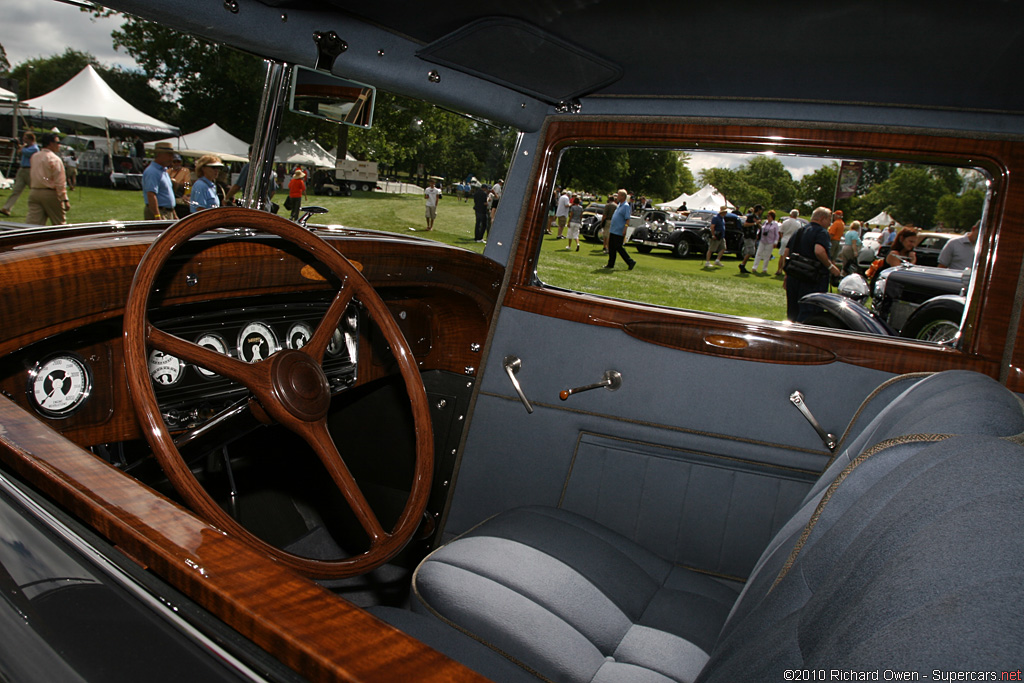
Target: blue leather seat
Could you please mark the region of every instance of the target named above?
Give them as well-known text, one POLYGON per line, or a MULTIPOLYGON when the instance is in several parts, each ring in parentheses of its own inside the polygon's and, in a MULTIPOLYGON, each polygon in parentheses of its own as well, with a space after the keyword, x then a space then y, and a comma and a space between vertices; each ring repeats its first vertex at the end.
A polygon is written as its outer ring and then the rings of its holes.
POLYGON ((435 621, 407 617, 431 644, 474 667, 482 644, 505 659, 484 673, 500 680, 611 681, 778 680, 785 668, 902 668, 921 671, 1011 668, 1024 650, 1024 630, 1019 621, 1024 599, 1024 450, 1014 438, 1024 432, 1024 410, 1019 399, 993 380, 975 373, 956 371, 894 383, 883 403, 860 410, 837 455, 795 514, 768 545, 742 590, 733 583, 678 567, 590 520, 557 508, 529 507, 503 512, 431 554, 414 574, 414 609, 435 621))

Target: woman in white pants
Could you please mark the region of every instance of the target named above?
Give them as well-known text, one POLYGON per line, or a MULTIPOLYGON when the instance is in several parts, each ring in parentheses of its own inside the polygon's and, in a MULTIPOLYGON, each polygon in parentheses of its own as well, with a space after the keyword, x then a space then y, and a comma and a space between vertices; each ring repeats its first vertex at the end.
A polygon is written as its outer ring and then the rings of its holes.
POLYGON ((758 270, 759 263, 763 262, 762 273, 767 274, 769 262, 770 262, 775 245, 779 238, 779 223, 775 222, 776 214, 772 209, 767 212, 767 217, 760 230, 760 234, 752 270, 755 274, 758 270))

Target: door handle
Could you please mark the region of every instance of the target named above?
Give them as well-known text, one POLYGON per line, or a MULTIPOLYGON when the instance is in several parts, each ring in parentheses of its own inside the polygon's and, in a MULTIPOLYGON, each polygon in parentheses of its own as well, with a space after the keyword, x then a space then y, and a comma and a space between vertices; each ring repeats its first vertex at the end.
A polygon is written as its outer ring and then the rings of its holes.
POLYGON ((522 365, 521 360, 515 356, 506 356, 503 361, 504 369, 521 401, 529 414, 532 414, 533 408, 515 375, 518 373, 522 365))

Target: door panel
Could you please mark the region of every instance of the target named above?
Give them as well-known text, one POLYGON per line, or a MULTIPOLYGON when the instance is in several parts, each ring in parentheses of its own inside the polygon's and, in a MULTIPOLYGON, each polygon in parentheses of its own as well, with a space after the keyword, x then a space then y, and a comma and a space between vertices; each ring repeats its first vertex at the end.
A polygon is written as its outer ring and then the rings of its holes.
POLYGON ((505 308, 498 323, 462 457, 445 531, 447 537, 462 532, 501 510, 525 504, 563 505, 612 526, 654 551, 685 565, 742 578, 831 457, 809 425, 788 399, 799 388, 822 425, 839 436, 863 400, 888 374, 845 364, 807 365, 764 363, 690 353, 637 339, 619 329, 581 324, 505 308), (620 390, 597 389, 559 400, 559 391, 597 381, 610 368, 624 376, 620 390), (517 355, 523 364, 516 376, 535 410, 528 415, 502 367, 504 356, 517 355))

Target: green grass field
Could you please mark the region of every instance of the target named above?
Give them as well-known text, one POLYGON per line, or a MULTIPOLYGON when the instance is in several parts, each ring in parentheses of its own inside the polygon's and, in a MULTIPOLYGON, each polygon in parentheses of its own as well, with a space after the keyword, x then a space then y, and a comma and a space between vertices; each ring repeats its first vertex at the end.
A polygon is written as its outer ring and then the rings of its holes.
MULTIPOLYGON (((556 286, 608 296, 694 310, 702 310, 772 320, 782 320, 785 316, 785 298, 780 279, 771 276, 743 275, 738 272, 738 259, 727 255, 723 268, 704 270, 702 258, 679 259, 662 250, 638 255, 633 247, 626 247, 638 264, 634 271, 628 271, 620 259, 615 270, 604 270, 607 259, 598 243, 584 241, 579 252, 564 251, 566 243, 545 235, 538 272, 542 281, 556 286)), ((329 210, 327 214, 314 218, 314 222, 408 234, 413 227, 417 235, 482 253, 484 245, 473 241, 474 214, 471 203, 446 196, 440 203, 434 230, 426 234, 423 201, 421 196, 357 192, 351 197, 330 197, 310 196, 306 203, 323 206, 329 210)), ((143 212, 142 194, 137 191, 79 187, 70 194, 72 208, 68 215, 69 222, 141 220, 143 212)), ((19 199, 8 221, 24 221, 27 209, 27 191, 19 199)), ((778 261, 771 261, 768 273, 775 273, 778 261)), ((0 191, 0 202, 5 201, 10 191, 0 191)))

